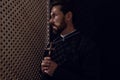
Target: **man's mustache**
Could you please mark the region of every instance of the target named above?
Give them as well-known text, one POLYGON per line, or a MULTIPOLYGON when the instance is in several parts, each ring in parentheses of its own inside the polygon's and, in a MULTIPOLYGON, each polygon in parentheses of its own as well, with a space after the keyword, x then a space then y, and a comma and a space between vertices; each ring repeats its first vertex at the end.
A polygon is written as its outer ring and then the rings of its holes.
POLYGON ((50 26, 57 26, 53 23, 49 23, 50 26))

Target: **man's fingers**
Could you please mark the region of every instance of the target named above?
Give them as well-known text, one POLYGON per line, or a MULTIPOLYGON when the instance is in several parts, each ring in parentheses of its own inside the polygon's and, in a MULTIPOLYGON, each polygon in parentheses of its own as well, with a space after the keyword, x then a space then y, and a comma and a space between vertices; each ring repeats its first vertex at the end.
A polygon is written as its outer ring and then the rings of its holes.
POLYGON ((44 72, 48 74, 50 72, 48 70, 44 70, 44 72))
POLYGON ((41 64, 41 66, 44 66, 42 67, 46 66, 50 66, 51 59, 50 61, 51 58, 49 57, 45 57, 41 64))
POLYGON ((50 69, 48 68, 50 67, 44 67, 41 69, 46 70, 50 69))
POLYGON ((44 57, 44 60, 51 60, 51 57, 44 57))
POLYGON ((44 72, 44 71, 49 69, 49 67, 42 67, 42 71, 44 72))
POLYGON ((41 64, 43 66, 49 66, 50 65, 50 61, 48 60, 43 60, 41 64))
POLYGON ((48 70, 50 65, 50 61, 48 60, 43 60, 41 64, 41 68, 43 72, 46 70, 48 70))
POLYGON ((50 64, 42 63, 41 64, 42 67, 46 67, 50 66, 50 64))

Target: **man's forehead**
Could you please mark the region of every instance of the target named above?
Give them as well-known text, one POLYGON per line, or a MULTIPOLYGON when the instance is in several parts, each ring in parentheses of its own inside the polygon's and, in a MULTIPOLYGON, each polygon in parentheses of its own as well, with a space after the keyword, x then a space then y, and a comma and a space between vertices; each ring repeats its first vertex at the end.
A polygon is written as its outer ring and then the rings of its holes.
POLYGON ((61 10, 61 6, 59 5, 55 5, 57 6, 53 6, 51 10, 51 13, 56 13, 61 11, 60 8, 61 10))

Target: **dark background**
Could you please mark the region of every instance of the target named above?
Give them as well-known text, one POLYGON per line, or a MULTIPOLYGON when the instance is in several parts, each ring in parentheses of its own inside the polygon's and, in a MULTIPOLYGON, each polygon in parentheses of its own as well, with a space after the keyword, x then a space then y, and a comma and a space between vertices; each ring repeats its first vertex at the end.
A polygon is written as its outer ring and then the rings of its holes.
MULTIPOLYGON (((110 0, 72 0, 74 8, 76 21, 77 29, 79 29, 83 35, 88 36, 93 40, 96 42, 99 47, 101 52, 100 53, 101 71, 100 69, 101 76, 101 80, 115 79, 117 80, 119 79, 120 69, 120 57, 119 59, 120 54, 119 50, 119 46, 118 44, 120 40, 119 41, 119 36, 120 18, 120 12, 119 2, 114 1, 110 0)), ((55 39, 55 35, 51 33, 51 41, 54 37, 55 39)), ((50 0, 52 1, 54 0, 50 0)))

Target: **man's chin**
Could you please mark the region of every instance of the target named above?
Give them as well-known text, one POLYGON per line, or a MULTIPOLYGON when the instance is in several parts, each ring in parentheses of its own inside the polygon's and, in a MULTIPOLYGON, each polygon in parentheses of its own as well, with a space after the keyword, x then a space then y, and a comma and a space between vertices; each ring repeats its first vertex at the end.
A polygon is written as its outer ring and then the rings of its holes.
POLYGON ((58 34, 58 31, 54 29, 53 28, 53 33, 56 34, 58 34))
POLYGON ((62 31, 58 30, 53 30, 53 32, 56 36, 57 35, 61 34, 62 31))

